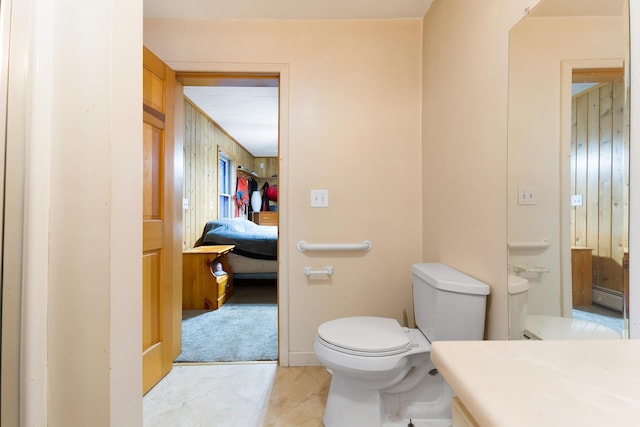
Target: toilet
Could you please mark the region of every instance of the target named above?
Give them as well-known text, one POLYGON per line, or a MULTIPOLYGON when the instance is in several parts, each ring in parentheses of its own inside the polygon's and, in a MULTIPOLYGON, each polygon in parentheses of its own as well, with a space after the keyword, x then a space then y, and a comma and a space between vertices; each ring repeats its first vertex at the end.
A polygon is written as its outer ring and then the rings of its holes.
POLYGON ((621 339, 621 335, 611 328, 592 322, 572 318, 546 315, 529 315, 527 306, 529 286, 528 279, 510 273, 508 278, 509 308, 509 339, 516 340, 528 339, 539 340, 562 340, 621 339))
POLYGON ((527 307, 529 284, 528 280, 522 277, 512 274, 508 275, 508 292, 509 296, 508 305, 509 309, 508 320, 508 335, 510 340, 520 340, 524 339, 524 330, 528 311, 527 307))
POLYGON ((452 391, 430 360, 430 346, 434 340, 482 340, 484 334, 486 299, 490 291, 490 286, 441 263, 422 263, 412 265, 414 310, 417 329, 401 327, 395 319, 367 316, 340 318, 319 325, 314 346, 316 356, 332 375, 323 421, 325 427, 365 426, 370 427, 408 426, 410 421, 417 426, 451 426, 451 405, 452 391))

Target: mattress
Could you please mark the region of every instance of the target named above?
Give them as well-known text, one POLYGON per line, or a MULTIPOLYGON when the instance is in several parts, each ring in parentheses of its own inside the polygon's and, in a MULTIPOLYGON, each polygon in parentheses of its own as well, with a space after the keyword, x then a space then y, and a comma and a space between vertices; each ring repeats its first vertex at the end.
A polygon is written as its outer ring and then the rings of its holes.
POLYGON ((232 252, 227 255, 227 259, 233 271, 234 275, 246 275, 249 273, 269 273, 276 274, 278 265, 276 260, 266 260, 253 258, 249 258, 232 252))
POLYGON ((201 238, 197 241, 195 246, 220 245, 235 245, 234 253, 247 257, 265 260, 277 260, 278 226, 261 226, 242 218, 225 218, 208 221, 205 225, 201 238))

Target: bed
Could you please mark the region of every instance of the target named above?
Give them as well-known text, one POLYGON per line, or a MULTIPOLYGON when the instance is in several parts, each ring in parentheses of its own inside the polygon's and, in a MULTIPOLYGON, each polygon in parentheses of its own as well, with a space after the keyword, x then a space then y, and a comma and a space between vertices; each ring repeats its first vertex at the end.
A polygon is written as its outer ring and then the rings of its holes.
POLYGON ((277 250, 278 226, 261 226, 242 218, 223 218, 209 221, 205 224, 202 235, 194 246, 221 245, 235 245, 234 250, 227 257, 233 271, 234 278, 243 279, 277 279, 277 250))

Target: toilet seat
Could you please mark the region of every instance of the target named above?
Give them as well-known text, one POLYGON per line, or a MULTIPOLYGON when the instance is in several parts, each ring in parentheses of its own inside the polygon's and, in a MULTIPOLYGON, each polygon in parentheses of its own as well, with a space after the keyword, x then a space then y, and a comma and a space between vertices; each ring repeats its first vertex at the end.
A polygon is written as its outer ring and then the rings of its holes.
POLYGON ((410 350, 418 343, 413 343, 408 330, 403 329, 394 318, 366 317, 351 317, 336 319, 322 324, 318 329, 318 337, 325 346, 339 352, 358 356, 379 357, 401 354, 410 350))

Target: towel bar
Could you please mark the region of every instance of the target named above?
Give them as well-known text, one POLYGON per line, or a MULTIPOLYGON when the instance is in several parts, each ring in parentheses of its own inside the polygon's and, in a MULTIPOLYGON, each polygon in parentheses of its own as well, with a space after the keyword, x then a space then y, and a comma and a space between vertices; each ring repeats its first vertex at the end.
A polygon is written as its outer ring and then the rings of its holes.
POLYGON ((372 242, 366 240, 361 243, 348 244, 340 243, 314 244, 308 243, 304 241, 299 241, 297 244, 297 248, 300 252, 311 251, 370 251, 372 248, 372 242))

